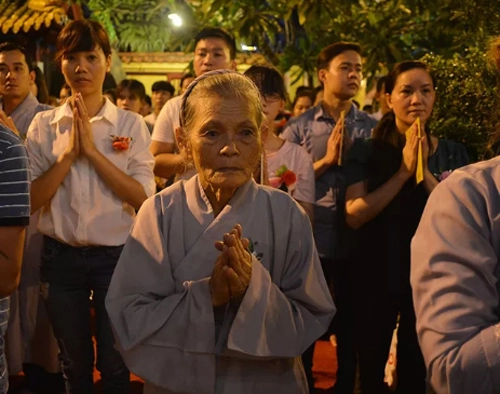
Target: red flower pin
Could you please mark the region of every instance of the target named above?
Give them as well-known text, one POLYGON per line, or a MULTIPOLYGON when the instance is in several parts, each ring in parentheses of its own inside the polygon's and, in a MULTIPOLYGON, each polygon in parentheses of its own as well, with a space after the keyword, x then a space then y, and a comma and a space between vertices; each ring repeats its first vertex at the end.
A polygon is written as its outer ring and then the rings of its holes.
POLYGON ((111 136, 113 150, 114 149, 119 151, 128 150, 130 146, 130 142, 132 141, 132 137, 124 137, 112 135, 111 136))
POLYGON ((276 175, 281 178, 281 181, 284 182, 287 187, 289 187, 295 184, 297 180, 297 177, 295 173, 287 168, 284 164, 276 171, 276 175))

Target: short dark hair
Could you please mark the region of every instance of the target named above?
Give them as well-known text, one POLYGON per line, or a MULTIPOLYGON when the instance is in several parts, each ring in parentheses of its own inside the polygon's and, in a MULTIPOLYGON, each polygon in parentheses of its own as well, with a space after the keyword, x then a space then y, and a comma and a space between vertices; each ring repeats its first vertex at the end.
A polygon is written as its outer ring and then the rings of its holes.
POLYGON ((175 93, 175 88, 172 84, 167 81, 157 81, 153 83, 152 88, 152 92, 163 91, 169 92, 173 97, 175 93))
POLYGON ((377 79, 376 88, 376 92, 379 93, 381 92, 383 87, 384 87, 387 76, 382 76, 377 79))
POLYGON ((114 103, 112 104, 116 104, 117 98, 117 92, 115 88, 111 88, 111 89, 104 90, 103 94, 105 95, 109 95, 113 98, 112 102, 114 103))
POLYGON ((150 96, 146 94, 144 97, 143 101, 150 106, 152 106, 152 101, 150 96))
POLYGON ((100 47, 103 51, 106 58, 108 58, 111 54, 111 46, 107 32, 101 24, 92 20, 84 19, 86 20, 76 20, 69 23, 62 29, 57 38, 56 45, 57 50, 55 58, 56 61, 59 65, 64 55, 72 53, 94 50, 96 47, 100 47))
POLYGON ((315 98, 315 92, 308 87, 302 86, 298 88, 297 88, 295 97, 292 106, 292 108, 294 108, 299 98, 304 97, 308 97, 311 101, 312 104, 314 104, 315 98))
POLYGON ((283 77, 277 69, 271 66, 263 65, 253 65, 243 73, 244 75, 254 82, 262 96, 266 97, 275 97, 277 96, 286 101, 286 89, 283 77))
POLYGON ((128 89, 130 93, 131 93, 135 96, 141 100, 144 100, 146 95, 146 91, 144 85, 139 81, 135 79, 124 79, 118 84, 117 89, 117 96, 119 97, 123 89, 128 89))
POLYGON ((33 64, 30 57, 28 55, 26 49, 22 46, 12 42, 4 42, 0 44, 0 53, 8 52, 13 51, 18 51, 22 53, 24 55, 25 59, 27 65, 29 70, 32 71, 33 69, 33 64))
POLYGON ((336 57, 344 52, 351 50, 356 52, 360 55, 362 54, 361 47, 358 43, 350 42, 338 42, 329 45, 322 50, 318 56, 317 61, 317 71, 324 69, 328 69, 330 62, 336 57))
POLYGON ((199 41, 209 38, 218 38, 223 40, 227 45, 230 51, 230 56, 231 60, 234 60, 236 56, 236 43, 234 37, 224 29, 215 27, 207 27, 199 31, 195 38, 195 47, 199 41))

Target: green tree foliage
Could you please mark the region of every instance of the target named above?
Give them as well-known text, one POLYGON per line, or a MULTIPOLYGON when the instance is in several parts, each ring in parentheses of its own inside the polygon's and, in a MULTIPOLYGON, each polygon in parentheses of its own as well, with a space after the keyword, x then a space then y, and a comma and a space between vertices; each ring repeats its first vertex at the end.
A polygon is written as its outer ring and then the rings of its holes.
POLYGON ((84 2, 92 11, 92 17, 102 23, 106 28, 109 33, 111 38, 116 46, 123 50, 138 52, 162 52, 167 48, 171 38, 170 20, 168 19, 168 15, 174 1, 170 0, 89 0, 84 2))
POLYGON ((467 49, 463 54, 454 54, 450 59, 440 55, 428 54, 421 59, 432 68, 436 79, 437 91, 437 97, 430 126, 433 133, 437 136, 461 142, 466 146, 472 160, 476 160, 491 156, 492 152, 488 152, 486 148, 500 116, 498 100, 498 88, 496 74, 489 66, 487 57, 484 50, 472 47, 467 49))

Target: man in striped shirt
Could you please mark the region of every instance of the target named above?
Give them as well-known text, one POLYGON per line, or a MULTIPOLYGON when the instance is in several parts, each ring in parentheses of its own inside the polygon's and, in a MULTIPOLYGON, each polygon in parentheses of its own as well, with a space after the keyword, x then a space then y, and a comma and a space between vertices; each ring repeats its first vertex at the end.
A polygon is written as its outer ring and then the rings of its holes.
POLYGON ((7 328, 9 313, 9 296, 19 284, 26 226, 28 225, 30 214, 30 202, 29 189, 30 185, 27 152, 25 147, 20 138, 7 128, 0 124, 0 394, 6 394, 8 390, 8 375, 4 352, 4 335, 7 328))

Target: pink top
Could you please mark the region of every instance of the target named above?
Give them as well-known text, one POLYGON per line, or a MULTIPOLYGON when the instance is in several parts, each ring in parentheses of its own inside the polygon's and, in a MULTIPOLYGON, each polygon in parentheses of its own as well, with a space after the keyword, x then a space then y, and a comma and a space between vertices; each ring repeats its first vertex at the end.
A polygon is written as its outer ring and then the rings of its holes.
POLYGON ((315 180, 312 159, 305 149, 299 145, 286 140, 282 147, 277 151, 267 155, 267 164, 269 179, 272 186, 279 188, 282 183, 277 174, 278 169, 284 165, 297 176, 297 180, 295 184, 288 186, 288 193, 295 199, 302 202, 315 203, 315 180))

